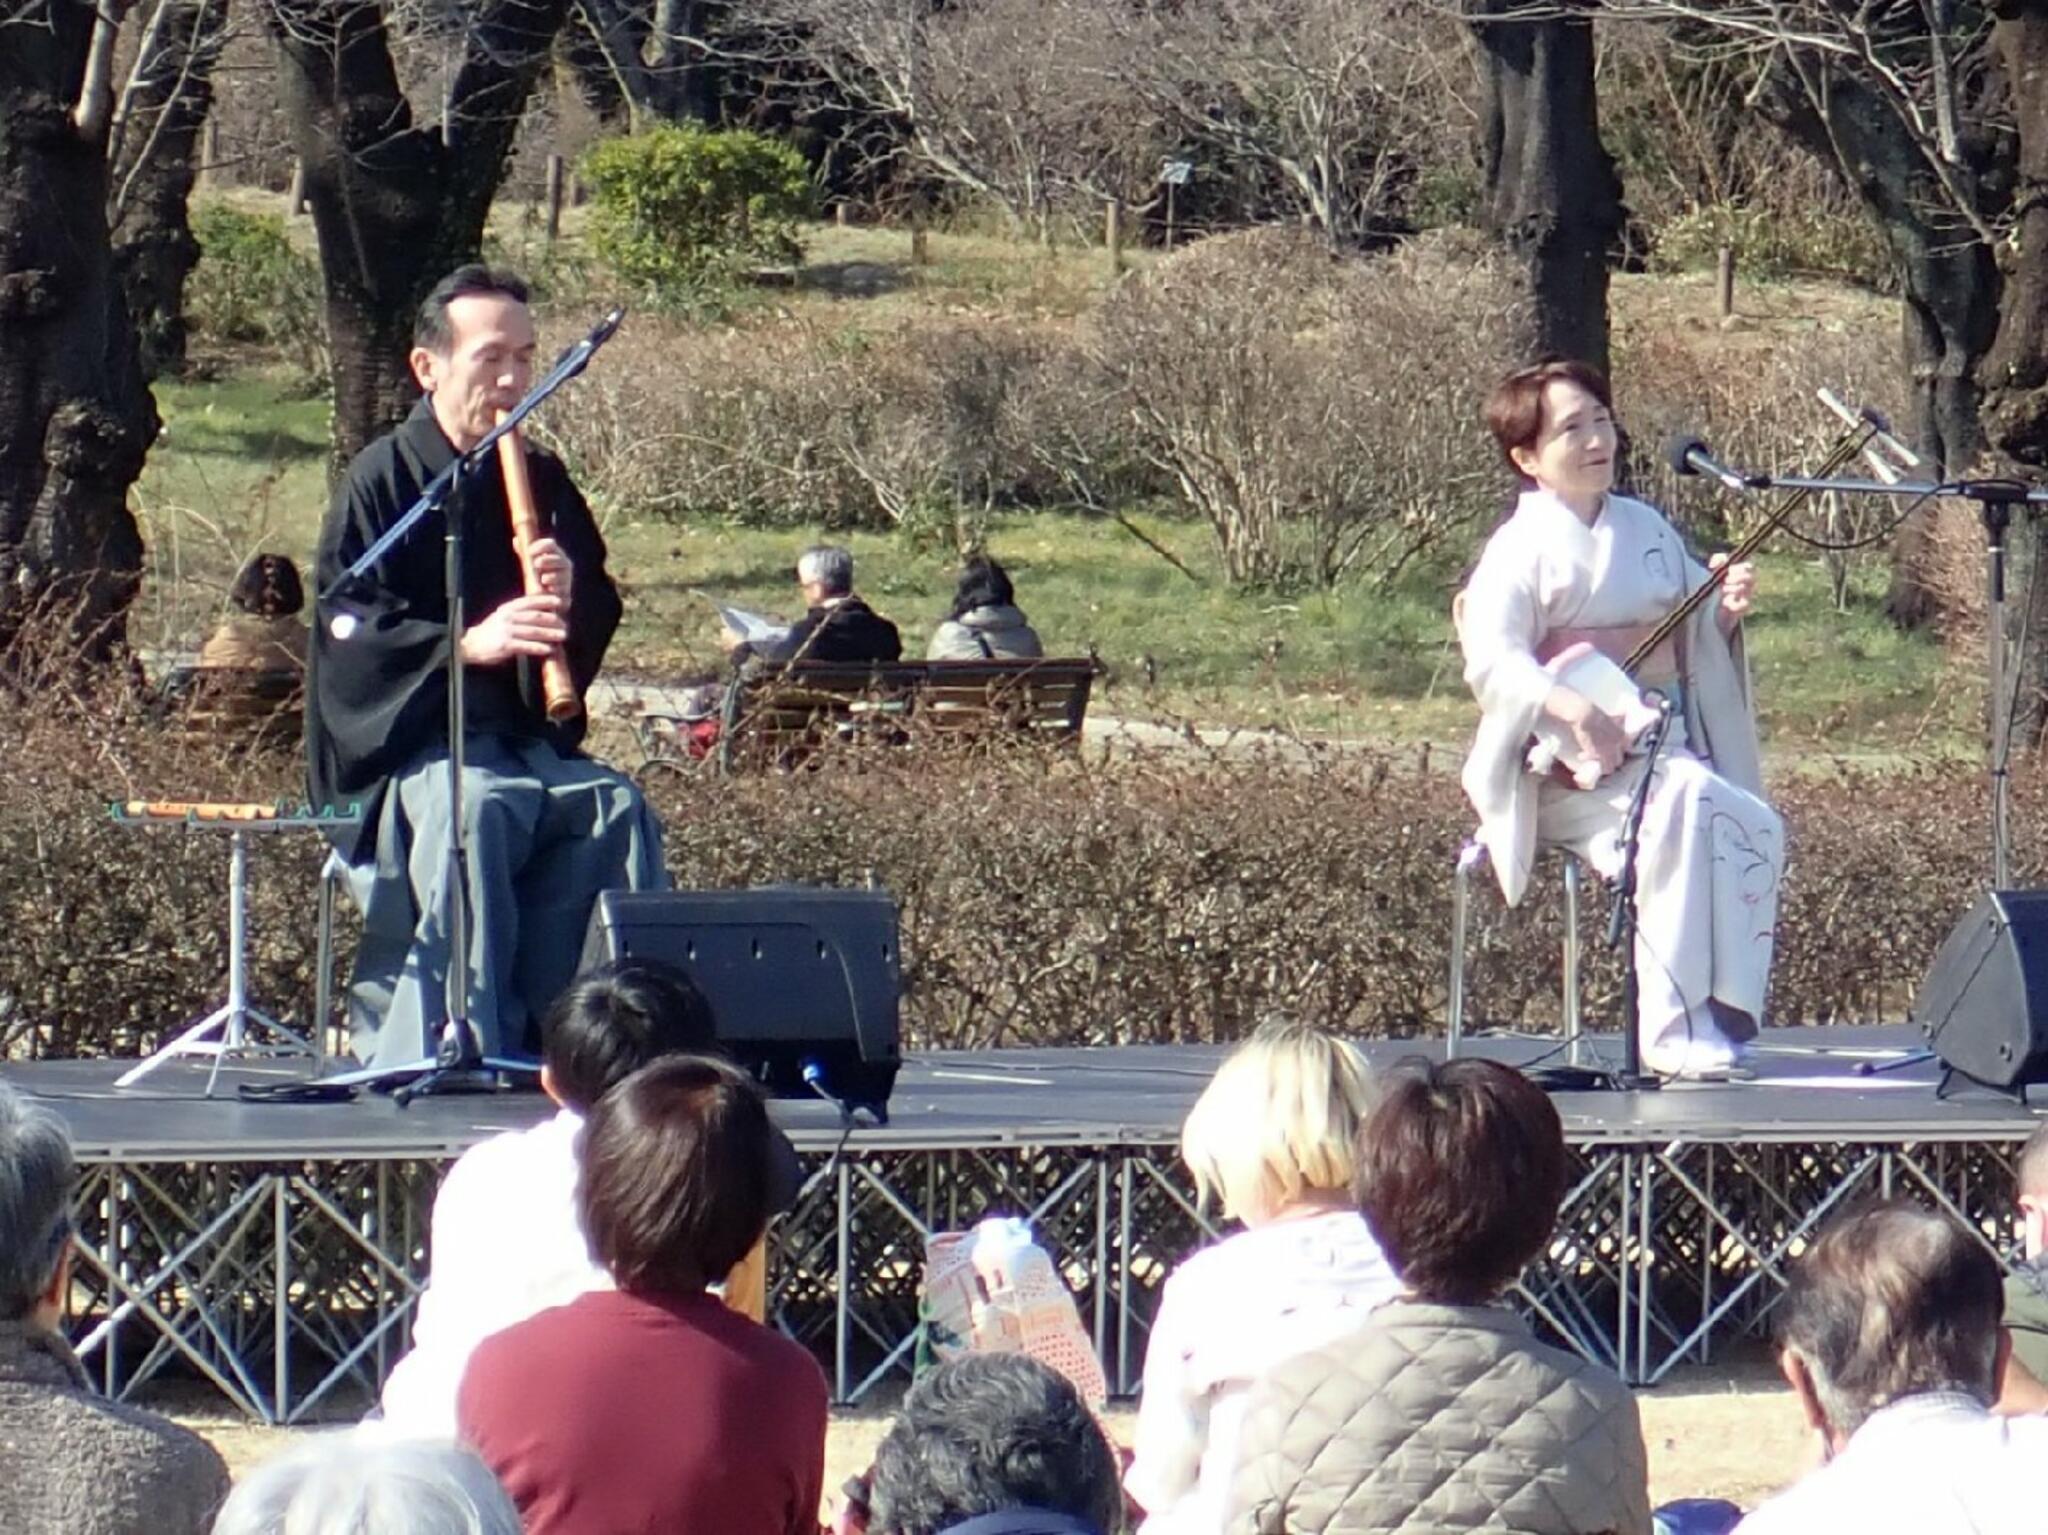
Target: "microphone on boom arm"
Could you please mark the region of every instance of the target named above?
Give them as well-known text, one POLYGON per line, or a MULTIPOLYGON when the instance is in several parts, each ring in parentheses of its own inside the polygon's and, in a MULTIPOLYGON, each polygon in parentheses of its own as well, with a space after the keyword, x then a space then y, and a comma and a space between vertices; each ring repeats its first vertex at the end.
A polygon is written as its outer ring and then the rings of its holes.
POLYGON ((1684 477, 1706 476, 1715 480, 1729 490, 1740 491, 1758 488, 1752 480, 1726 467, 1711 455, 1704 440, 1696 436, 1675 435, 1666 440, 1665 453, 1668 464, 1675 473, 1684 477))

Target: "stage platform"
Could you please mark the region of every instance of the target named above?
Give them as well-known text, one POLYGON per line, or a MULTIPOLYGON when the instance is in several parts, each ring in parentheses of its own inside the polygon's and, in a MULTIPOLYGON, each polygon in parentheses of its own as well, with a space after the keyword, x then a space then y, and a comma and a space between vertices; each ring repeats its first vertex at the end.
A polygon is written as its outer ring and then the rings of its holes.
MULTIPOLYGON (((426 1219, 440 1167, 471 1143, 549 1112, 537 1093, 426 1099, 403 1108, 378 1095, 343 1104, 258 1104, 203 1096, 204 1065, 172 1064, 128 1091, 112 1087, 125 1062, 0 1064, 1 1075, 63 1116, 87 1167, 75 1340, 109 1392, 132 1393, 170 1370, 197 1373, 258 1420, 295 1421, 359 1411, 399 1352, 427 1266, 426 1219)), ((1551 1252, 1523 1278, 1517 1299, 1565 1342, 1642 1384, 1766 1325, 1789 1257, 1827 1214, 1858 1195, 1901 1190, 1949 1207, 2005 1259, 2011 1253, 2011 1157, 2045 1112, 1982 1093, 1937 1100, 1932 1062, 1870 1077, 1857 1068, 1899 1060, 1917 1041, 1905 1027, 1767 1031, 1754 1080, 1631 1093, 1559 1093, 1556 1099, 1580 1167, 1551 1252)), ((1214 1231, 1174 1153, 1180 1122, 1225 1051, 1219 1046, 937 1052, 906 1061, 884 1127, 853 1130, 841 1153, 838 1113, 823 1101, 777 1103, 775 1111, 806 1160, 808 1183, 772 1239, 771 1306, 781 1325, 821 1354, 842 1403, 908 1372, 924 1236, 998 1212, 1029 1215, 1066 1274, 1118 1390, 1135 1389, 1157 1289, 1172 1266, 1214 1231)), ((1555 1042, 1480 1036, 1468 1048, 1519 1065, 1556 1060, 1555 1042)), ((1427 1040, 1366 1044, 1377 1066, 1443 1047, 1427 1040)), ((273 1066, 224 1074, 224 1084, 293 1074, 273 1066)))

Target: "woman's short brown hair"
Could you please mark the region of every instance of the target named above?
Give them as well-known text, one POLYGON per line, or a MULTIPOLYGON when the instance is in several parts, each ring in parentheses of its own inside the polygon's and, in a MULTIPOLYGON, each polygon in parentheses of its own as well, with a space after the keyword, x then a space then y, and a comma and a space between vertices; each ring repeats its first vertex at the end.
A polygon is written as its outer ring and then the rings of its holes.
POLYGON ((726 1062, 680 1055, 646 1065, 606 1092, 590 1114, 582 1144, 578 1202, 593 1253, 625 1292, 684 1295, 724 1278, 761 1237, 770 1214, 771 1123, 760 1093, 746 1077, 726 1062))
POLYGON ((1546 1244, 1553 1230, 1568 1174, 1560 1116, 1544 1093, 1521 1074, 1493 1061, 1467 1058, 1440 1064, 1410 1062, 1389 1077, 1360 1130, 1355 1198, 1390 1262, 1409 1291, 1422 1300, 1453 1304, 1480 1304, 1497 1296, 1546 1244))
POLYGON ((1494 386, 1485 404, 1485 420, 1510 470, 1527 484, 1527 477, 1514 462, 1513 451, 1533 449, 1541 436, 1543 423, 1543 397, 1548 384, 1562 380, 1578 385, 1612 412, 1610 383, 1598 368, 1577 360, 1552 357, 1510 373, 1494 386))

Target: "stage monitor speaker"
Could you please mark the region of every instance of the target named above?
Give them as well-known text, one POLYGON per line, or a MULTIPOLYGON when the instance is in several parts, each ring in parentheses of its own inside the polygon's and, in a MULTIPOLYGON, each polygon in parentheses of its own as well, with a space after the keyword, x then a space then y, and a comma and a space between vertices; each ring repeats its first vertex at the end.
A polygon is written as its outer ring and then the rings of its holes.
POLYGON ((885 892, 800 886, 715 891, 603 893, 594 909, 583 956, 584 968, 612 959, 638 957, 668 962, 688 974, 711 1004, 722 1046, 774 1095, 812 1097, 812 1079, 830 1097, 882 1113, 899 1069, 899 920, 894 899, 885 892))
POLYGON ((1986 893, 1942 942, 1911 1010, 1937 1056, 1954 1073, 1989 1087, 2013 1092, 2048 1078, 2048 891, 2012 890, 1986 893))

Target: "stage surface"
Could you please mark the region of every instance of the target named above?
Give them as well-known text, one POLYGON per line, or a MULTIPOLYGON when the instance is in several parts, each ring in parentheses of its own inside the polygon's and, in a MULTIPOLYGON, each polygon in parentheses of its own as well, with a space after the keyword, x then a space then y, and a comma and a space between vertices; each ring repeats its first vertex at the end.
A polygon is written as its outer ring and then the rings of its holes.
MULTIPOLYGON (((538 1092, 423 1098, 403 1107, 367 1091, 348 1103, 252 1104, 235 1098, 234 1084, 304 1076, 290 1065, 225 1071, 217 1097, 205 1098, 206 1063, 172 1063, 132 1089, 114 1089, 113 1080, 129 1062, 65 1061, 0 1065, 1 1076, 64 1117, 83 1160, 446 1159, 488 1135, 536 1122, 551 1110, 538 1092)), ((1865 1076, 1858 1067, 1895 1062, 1916 1052, 1917 1034, 1903 1025, 1766 1030, 1751 1080, 1671 1085, 1654 1092, 1560 1092, 1554 1095, 1571 1142, 1898 1140, 1998 1140, 2024 1137, 2048 1110, 2048 1093, 2037 1109, 1971 1087, 1946 1100, 1936 1098, 1937 1062, 1865 1076)), ((904 1151, 1016 1145, 1169 1145, 1227 1046, 1153 1045, 931 1052, 906 1059, 884 1127, 857 1129, 850 1148, 904 1151)), ((801 1150, 827 1152, 839 1141, 838 1111, 822 1100, 784 1100, 773 1111, 801 1150)), ((1560 1061, 1555 1041, 1482 1035, 1466 1051, 1519 1065, 1560 1061)), ((1364 1042, 1376 1068, 1419 1055, 1442 1056, 1442 1040, 1364 1042)), ((1618 1064, 1618 1042, 1610 1036, 1589 1036, 1592 1054, 1618 1064)))
MULTIPOLYGON (((289 1063, 224 1070, 220 1096, 207 1099, 205 1063, 171 1063, 131 1090, 112 1086, 126 1061, 0 1064, 0 1075, 65 1119, 85 1168, 72 1312, 73 1339, 109 1394, 133 1395, 163 1376, 201 1377, 253 1419, 300 1422, 359 1413, 400 1352, 431 1263, 428 1216, 443 1167, 470 1144, 551 1112, 537 1091, 429 1098, 404 1106, 372 1093, 344 1103, 247 1103, 234 1085, 304 1076, 289 1063)), ((1631 1092, 1557 1092, 1575 1170, 1551 1249, 1520 1278, 1512 1298, 1554 1337, 1639 1384, 1740 1340, 1766 1338, 1790 1261, 1831 1213, 1862 1196, 1903 1193, 1950 1211, 2006 1263, 2013 1259, 2012 1158, 2047 1111, 1974 1089, 1944 1101, 1908 1027, 1766 1030, 1751 1079, 1631 1092)), ((1157 1046, 931 1052, 905 1062, 885 1125, 844 1133, 836 1107, 819 1099, 774 1104, 807 1169, 799 1200, 770 1232, 770 1305, 775 1322, 819 1354, 841 1403, 906 1377, 917 1339, 919 1284, 927 1238, 997 1213, 1026 1216, 1067 1280, 1116 1390, 1135 1390, 1161 1283, 1176 1263, 1220 1232, 1176 1154, 1179 1127, 1226 1047, 1157 1046)), ((1558 1063, 1556 1041, 1480 1035, 1467 1050, 1522 1066, 1558 1063)), ((1440 1039, 1365 1043, 1375 1067, 1444 1049, 1440 1039)), ((1591 1053, 1615 1063, 1619 1040, 1593 1036, 1591 1053)))

